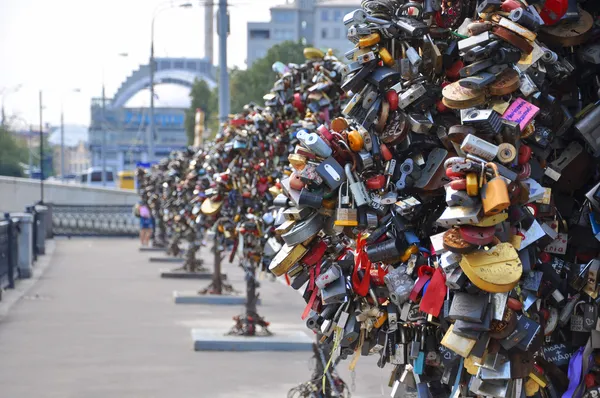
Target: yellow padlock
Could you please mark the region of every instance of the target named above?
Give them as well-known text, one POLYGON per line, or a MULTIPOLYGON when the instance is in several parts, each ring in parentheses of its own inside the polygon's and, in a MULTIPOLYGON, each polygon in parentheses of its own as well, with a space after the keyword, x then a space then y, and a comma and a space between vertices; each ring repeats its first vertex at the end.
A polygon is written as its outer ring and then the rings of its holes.
POLYGON ((479 194, 478 181, 478 177, 476 173, 467 173, 466 178, 466 190, 468 195, 473 197, 478 195, 479 194))
POLYGON ((381 37, 380 37, 379 33, 372 33, 359 39, 358 47, 361 48, 370 47, 380 42, 381 37))
POLYGON ((360 133, 355 130, 353 130, 348 133, 348 142, 349 146, 354 152, 358 152, 363 149, 364 145, 364 140, 360 133))
POLYGON ((510 199, 506 182, 500 177, 496 164, 490 162, 485 165, 494 171, 494 177, 481 188, 481 197, 485 216, 493 215, 501 212, 510 206, 510 199))
POLYGON ((386 48, 381 48, 379 51, 379 55, 381 59, 386 66, 390 67, 394 66, 395 62, 393 58, 389 52, 386 48))

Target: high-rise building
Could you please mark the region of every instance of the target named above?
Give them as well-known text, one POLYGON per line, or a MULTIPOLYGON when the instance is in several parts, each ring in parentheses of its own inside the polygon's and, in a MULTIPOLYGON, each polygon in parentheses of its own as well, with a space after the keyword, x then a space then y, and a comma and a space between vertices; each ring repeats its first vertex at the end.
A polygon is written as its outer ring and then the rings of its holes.
POLYGON ((289 0, 286 4, 276 6, 270 9, 272 19, 268 22, 248 22, 247 29, 248 33, 247 52, 247 58, 246 62, 249 68, 256 60, 265 56, 269 48, 276 44, 289 40, 302 42, 324 50, 331 48, 344 53, 350 45, 346 37, 346 31, 342 22, 343 16, 359 7, 361 0, 289 0))

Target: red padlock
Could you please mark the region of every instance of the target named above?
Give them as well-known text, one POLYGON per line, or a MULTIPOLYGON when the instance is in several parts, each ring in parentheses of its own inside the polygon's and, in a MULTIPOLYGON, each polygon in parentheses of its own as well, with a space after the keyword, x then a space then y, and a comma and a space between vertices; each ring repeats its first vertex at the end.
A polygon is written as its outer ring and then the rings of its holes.
POLYGON ((466 190, 466 179, 462 178, 463 179, 457 179, 450 182, 450 187, 453 189, 460 191, 462 191, 466 190))
POLYGON ((333 141, 334 139, 334 137, 329 130, 325 125, 320 125, 317 129, 318 133, 324 137, 327 141, 333 141))
POLYGON ((380 148, 381 153, 382 157, 386 162, 392 159, 393 157, 393 155, 387 146, 383 143, 381 143, 380 148))
POLYGON ((294 95, 293 106, 301 113, 303 113, 305 109, 302 101, 302 97, 300 93, 295 93, 294 95))
POLYGON ((295 172, 294 171, 290 177, 290 187, 295 190, 300 191, 305 187, 305 183, 301 180, 300 176, 295 172))
POLYGON ((385 176, 381 175, 377 175, 367 179, 365 183, 367 189, 373 190, 385 188, 386 180, 385 176))
POLYGON ((520 165, 517 169, 518 176, 517 174, 517 176, 518 180, 522 181, 530 177, 531 173, 531 167, 529 163, 524 163, 526 164, 520 165))
POLYGON ((389 111, 395 111, 398 109, 398 105, 399 101, 397 92, 394 90, 389 90, 386 94, 386 98, 389 105, 389 111))
POLYGON ((522 165, 530 161, 532 155, 532 151, 530 147, 526 145, 522 144, 520 145, 518 156, 518 165, 522 165))
POLYGON ((495 234, 495 226, 487 227, 465 226, 459 227, 461 238, 465 241, 474 245, 482 246, 490 243, 494 240, 495 234))
POLYGON ((503 2, 501 6, 501 10, 505 12, 509 12, 517 8, 521 8, 522 6, 520 3, 515 0, 507 0, 503 2))
POLYGON ((452 64, 446 71, 446 77, 451 81, 455 81, 459 79, 460 77, 460 70, 465 66, 463 62, 459 60, 452 64))
POLYGON ((568 9, 568 0, 546 0, 543 4, 539 12, 540 16, 546 25, 553 25, 559 22, 566 13, 568 9))

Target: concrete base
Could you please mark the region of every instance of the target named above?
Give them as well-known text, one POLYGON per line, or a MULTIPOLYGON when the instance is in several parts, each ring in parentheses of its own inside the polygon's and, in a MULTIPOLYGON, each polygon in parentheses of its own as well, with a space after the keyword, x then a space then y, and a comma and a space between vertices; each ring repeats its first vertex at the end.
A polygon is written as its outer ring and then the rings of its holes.
POLYGON ((279 331, 273 335, 264 337, 260 336, 250 337, 225 335, 225 331, 212 329, 192 329, 191 333, 194 344, 194 351, 312 351, 313 340, 301 331, 279 331))
POLYGON ((184 262, 184 259, 183 258, 171 257, 150 257, 150 262, 169 263, 180 263, 184 262))
MULTIPOLYGON (((161 272, 161 277, 164 278, 187 279, 195 279, 210 280, 213 276, 213 272, 192 272, 173 270, 165 270, 161 272)), ((227 275, 222 273, 222 280, 227 280, 227 275)))
MULTIPOLYGON (((220 295, 208 294, 202 295, 195 292, 182 292, 174 291, 173 295, 175 304, 198 304, 221 305, 244 305, 247 299, 243 296, 237 295, 220 295)), ((259 298, 256 305, 261 305, 261 299, 259 298)))
POLYGON ((164 252, 166 249, 167 248, 157 247, 140 247, 139 250, 141 252, 164 252))

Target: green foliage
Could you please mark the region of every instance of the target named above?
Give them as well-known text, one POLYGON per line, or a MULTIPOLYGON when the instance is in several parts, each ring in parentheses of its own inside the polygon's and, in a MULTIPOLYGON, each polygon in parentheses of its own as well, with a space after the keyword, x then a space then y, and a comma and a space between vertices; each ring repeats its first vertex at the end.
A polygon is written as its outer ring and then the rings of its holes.
POLYGON ((0 175, 19 177, 24 177, 23 171, 19 163, 20 162, 26 163, 28 158, 27 148, 21 146, 5 126, 0 126, 0 175))
POLYGON ((285 64, 292 63, 301 64, 305 62, 303 51, 306 46, 299 42, 287 41, 270 48, 265 57, 258 60, 247 70, 233 69, 230 74, 231 104, 231 109, 233 113, 240 112, 247 103, 254 102, 263 105, 263 96, 270 91, 275 80, 275 74, 272 70, 272 64, 279 60, 285 64))
MULTIPOLYGON (((275 80, 275 74, 272 70, 272 64, 278 61, 285 63, 295 63, 300 64, 305 62, 303 51, 306 46, 298 42, 287 41, 270 48, 266 56, 256 62, 247 70, 234 68, 230 71, 231 113, 239 113, 247 103, 252 102, 264 105, 263 96, 270 91, 275 80)), ((205 113, 206 127, 212 130, 213 136, 219 129, 218 112, 218 86, 212 92, 204 80, 195 82, 190 93, 191 107, 186 111, 185 126, 189 144, 193 143, 194 137, 195 113, 197 108, 203 109, 205 113)))
MULTIPOLYGON (((195 115, 196 109, 201 108, 205 113, 205 119, 209 128, 212 128, 211 122, 218 112, 218 101, 216 91, 211 91, 205 80, 196 80, 190 92, 191 104, 190 108, 186 112, 185 125, 188 143, 193 143, 194 139, 195 115)), ((218 121, 213 130, 214 132, 217 125, 218 127, 218 121)))

